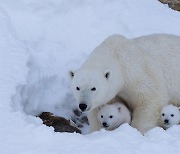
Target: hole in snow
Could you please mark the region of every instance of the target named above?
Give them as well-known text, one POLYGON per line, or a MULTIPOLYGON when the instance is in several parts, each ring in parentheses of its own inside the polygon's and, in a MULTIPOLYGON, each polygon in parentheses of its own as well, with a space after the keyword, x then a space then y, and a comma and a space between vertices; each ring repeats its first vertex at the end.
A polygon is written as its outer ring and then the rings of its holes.
MULTIPOLYGON (((14 110, 17 111, 21 111, 27 114, 28 115, 38 116, 43 112, 48 112, 52 113, 57 116, 62 117, 69 120, 71 125, 77 127, 84 133, 86 132, 88 127, 86 115, 82 114, 81 112, 77 110, 76 106, 75 101, 71 93, 70 94, 71 91, 67 84, 65 80, 60 79, 56 76, 51 76, 49 77, 44 77, 38 80, 37 82, 29 84, 23 85, 19 85, 17 88, 16 94, 12 99, 12 105, 14 110)), ((51 126, 57 124, 58 124, 57 119, 55 119, 56 122, 53 121, 53 124, 48 123, 50 127, 51 126)), ((63 128, 64 131, 66 131, 66 128, 63 128)), ((58 123, 60 124, 64 123, 62 122, 63 123, 58 123)))

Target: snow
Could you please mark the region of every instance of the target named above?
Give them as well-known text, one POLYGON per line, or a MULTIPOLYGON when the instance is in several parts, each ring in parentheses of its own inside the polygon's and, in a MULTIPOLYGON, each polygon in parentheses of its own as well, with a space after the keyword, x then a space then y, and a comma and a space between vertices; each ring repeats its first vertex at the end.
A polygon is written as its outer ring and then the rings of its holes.
POLYGON ((108 36, 115 33, 122 34, 130 38, 153 33, 167 33, 180 35, 180 13, 170 9, 156 0, 147 1, 141 0, 134 1, 130 0, 101 0, 97 1, 89 0, 27 0, 0 0, 0 102, 0 154, 7 154, 15 153, 22 154, 34 154, 49 153, 53 154, 60 153, 98 153, 125 153, 129 154, 133 153, 137 154, 142 153, 146 154, 157 153, 169 154, 170 153, 180 153, 180 126, 174 126, 166 131, 161 128, 155 128, 147 133, 143 136, 135 129, 126 124, 113 131, 107 131, 103 130, 86 135, 62 133, 55 133, 51 127, 46 127, 39 118, 34 117, 42 111, 49 111, 61 116, 68 118, 72 115, 72 109, 77 107, 70 89, 70 82, 68 76, 68 71, 77 69, 87 57, 93 49, 96 46, 108 36))

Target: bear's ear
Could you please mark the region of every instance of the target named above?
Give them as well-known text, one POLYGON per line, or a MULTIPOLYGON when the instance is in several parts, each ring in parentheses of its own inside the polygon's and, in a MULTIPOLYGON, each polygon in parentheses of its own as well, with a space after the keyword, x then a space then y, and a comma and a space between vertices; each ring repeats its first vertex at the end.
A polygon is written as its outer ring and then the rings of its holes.
POLYGON ((70 80, 71 78, 72 80, 74 76, 74 72, 73 71, 69 71, 70 80))
POLYGON ((180 107, 178 107, 178 108, 180 112, 180 107))
POLYGON ((108 70, 106 70, 104 74, 105 78, 108 79, 110 78, 111 72, 108 70))
POLYGON ((121 107, 118 107, 118 111, 120 112, 121 111, 121 107))

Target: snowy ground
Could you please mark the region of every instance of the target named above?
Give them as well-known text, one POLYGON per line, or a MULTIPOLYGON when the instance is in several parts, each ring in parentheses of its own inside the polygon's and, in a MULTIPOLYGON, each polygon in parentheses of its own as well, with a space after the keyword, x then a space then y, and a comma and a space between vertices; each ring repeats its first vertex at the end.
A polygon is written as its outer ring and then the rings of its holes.
POLYGON ((68 73, 69 69, 77 69, 87 57, 94 47, 98 45, 102 40, 111 34, 117 33, 122 34, 130 38, 153 33, 167 33, 180 35, 180 13, 172 10, 155 0, 138 0, 134 1, 130 0, 51 0, 0 0, 0 102, 0 154, 10 154, 14 153, 21 154, 33 154, 82 153, 98 153, 112 153, 137 154, 142 153, 146 154, 159 153, 167 154, 171 153, 175 154, 180 152, 180 126, 175 126, 166 131, 160 128, 155 128, 143 136, 135 129, 127 125, 122 126, 116 130, 108 132, 104 130, 87 135, 60 133, 55 133, 52 128, 47 127, 43 125, 41 120, 33 116, 38 114, 43 111, 50 111, 58 115, 68 118, 71 116, 71 111, 76 105, 69 87, 70 83, 68 77, 68 73))

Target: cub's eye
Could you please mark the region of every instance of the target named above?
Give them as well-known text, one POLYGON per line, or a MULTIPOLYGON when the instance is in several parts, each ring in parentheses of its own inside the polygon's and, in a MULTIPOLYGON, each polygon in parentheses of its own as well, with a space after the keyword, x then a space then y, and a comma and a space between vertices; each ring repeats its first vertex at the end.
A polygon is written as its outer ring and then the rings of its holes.
POLYGON ((171 114, 171 117, 174 117, 174 114, 171 114))
POLYGON ((101 115, 101 118, 103 118, 103 115, 101 115))
POLYGON ((166 115, 164 114, 163 112, 162 116, 166 115))
POLYGON ((111 116, 110 114, 109 118, 113 118, 112 114, 111 116))
POLYGON ((92 91, 96 91, 96 88, 94 87, 90 90, 92 91))
POLYGON ((79 91, 81 89, 79 87, 75 87, 77 88, 75 89, 79 91))

